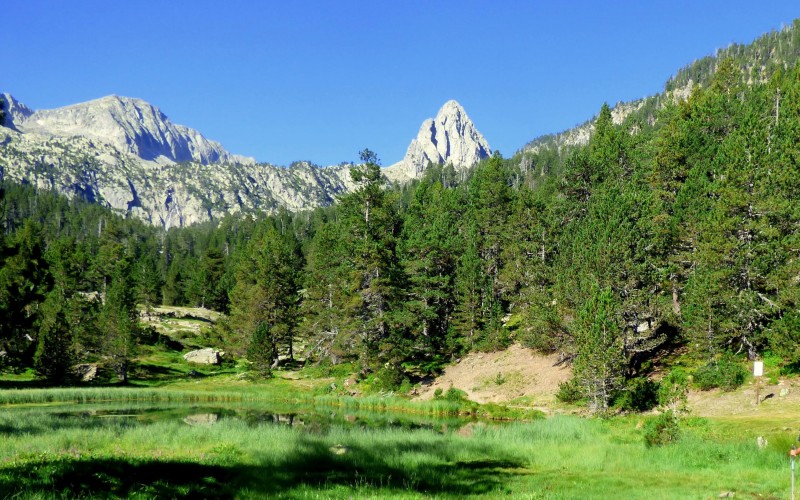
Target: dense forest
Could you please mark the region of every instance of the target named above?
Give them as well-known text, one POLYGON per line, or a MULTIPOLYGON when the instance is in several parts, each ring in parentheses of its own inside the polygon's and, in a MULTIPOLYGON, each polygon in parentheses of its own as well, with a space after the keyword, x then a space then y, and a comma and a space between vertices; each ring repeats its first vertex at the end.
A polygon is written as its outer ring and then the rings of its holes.
POLYGON ((360 187, 327 209, 252 218, 232 218, 165 232, 77 199, 71 200, 24 185, 2 184, 0 204, 0 370, 34 369, 46 381, 63 384, 75 362, 100 361, 125 381, 138 347, 152 336, 137 320, 157 303, 203 307, 227 313, 208 340, 218 347, 251 360, 256 371, 267 376, 278 358, 335 364, 350 362, 386 390, 431 374, 468 351, 500 349, 515 341, 559 356, 573 367, 574 380, 562 389, 562 398, 584 399, 595 411, 603 411, 643 382, 665 355, 679 351, 709 376, 747 359, 772 357, 788 370, 800 369, 800 168, 800 68, 774 64, 754 82, 751 68, 730 57, 713 60, 714 73, 685 100, 662 100, 647 120, 636 114, 615 127, 607 104, 599 111, 590 143, 564 154, 547 149, 506 159, 497 153, 465 174, 432 164, 422 180, 403 186, 386 186, 376 154, 365 149, 352 173, 360 187))

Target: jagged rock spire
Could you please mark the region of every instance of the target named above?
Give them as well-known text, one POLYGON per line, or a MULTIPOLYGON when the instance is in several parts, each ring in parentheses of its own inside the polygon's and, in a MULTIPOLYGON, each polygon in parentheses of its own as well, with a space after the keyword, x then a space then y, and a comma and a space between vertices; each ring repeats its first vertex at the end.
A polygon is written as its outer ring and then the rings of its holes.
POLYGON ((403 160, 385 169, 384 173, 391 180, 401 182, 421 177, 429 163, 440 164, 450 163, 458 170, 466 169, 491 154, 491 148, 483 136, 475 127, 460 104, 453 99, 444 104, 435 117, 424 121, 416 137, 411 143, 403 160))

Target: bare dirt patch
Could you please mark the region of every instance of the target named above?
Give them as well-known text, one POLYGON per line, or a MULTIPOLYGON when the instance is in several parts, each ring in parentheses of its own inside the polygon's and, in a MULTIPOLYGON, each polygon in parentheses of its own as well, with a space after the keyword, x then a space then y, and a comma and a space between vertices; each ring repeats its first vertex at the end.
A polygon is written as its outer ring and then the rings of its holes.
POLYGON ((756 404, 756 382, 752 380, 744 386, 732 392, 724 392, 717 389, 709 391, 691 391, 688 398, 688 404, 691 414, 706 417, 775 417, 786 416, 798 421, 800 416, 800 382, 796 379, 780 379, 775 385, 763 380, 759 393, 759 404, 756 404))
POLYGON ((421 389, 417 399, 423 400, 432 399, 437 388, 446 391, 452 386, 467 393, 469 399, 481 403, 509 403, 521 406, 534 407, 548 407, 555 403, 555 397, 559 384, 571 378, 571 368, 564 366, 555 366, 559 358, 555 355, 542 355, 518 345, 513 345, 504 351, 489 353, 470 353, 455 364, 446 368, 443 374, 421 389))

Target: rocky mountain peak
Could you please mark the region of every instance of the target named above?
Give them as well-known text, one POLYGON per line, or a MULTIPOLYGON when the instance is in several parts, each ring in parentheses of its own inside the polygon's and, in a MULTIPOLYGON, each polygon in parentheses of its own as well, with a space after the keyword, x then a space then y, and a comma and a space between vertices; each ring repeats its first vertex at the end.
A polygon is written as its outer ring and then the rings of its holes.
POLYGON ((0 96, 0 98, 5 102, 5 111, 6 115, 5 126, 12 129, 17 129, 17 124, 24 122, 29 117, 33 114, 33 111, 17 100, 10 94, 5 93, 0 96))
POLYGON ((411 143, 403 160, 385 169, 384 173, 390 180, 401 182, 421 177, 428 163, 443 164, 451 164, 458 170, 466 169, 491 154, 491 148, 481 133, 477 130, 461 105, 456 100, 449 100, 441 107, 435 118, 424 120, 416 137, 411 143))
POLYGON ((13 116, 14 127, 21 132, 60 137, 84 137, 94 141, 110 145, 123 152, 131 154, 145 160, 176 162, 196 161, 205 164, 227 161, 248 161, 230 154, 218 143, 207 139, 197 131, 181 125, 173 124, 160 109, 141 99, 112 95, 94 100, 59 108, 32 112, 26 108, 13 116))

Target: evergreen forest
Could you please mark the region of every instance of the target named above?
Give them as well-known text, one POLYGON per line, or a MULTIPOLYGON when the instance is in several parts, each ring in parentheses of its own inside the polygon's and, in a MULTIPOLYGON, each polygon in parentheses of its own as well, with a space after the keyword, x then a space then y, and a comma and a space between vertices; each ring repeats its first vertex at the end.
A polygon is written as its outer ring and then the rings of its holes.
POLYGON ((156 337, 138 318, 159 304, 209 308, 226 314, 207 339, 210 345, 247 360, 264 377, 280 363, 352 364, 361 376, 388 390, 429 377, 468 352, 499 350, 515 342, 552 354, 573 367, 574 380, 562 387, 560 397, 586 403, 595 412, 605 412, 625 399, 674 353, 695 360, 696 376, 721 386, 732 365, 744 369, 745 361, 770 357, 788 371, 800 371, 800 70, 795 64, 753 64, 749 52, 735 49, 678 74, 697 83, 687 99, 661 98, 616 126, 608 104, 599 109, 589 144, 565 148, 551 145, 505 158, 497 152, 466 173, 431 164, 423 179, 403 186, 386 185, 377 154, 365 148, 351 174, 360 187, 331 206, 306 212, 226 218, 209 223, 163 231, 89 203, 5 181, 0 199, 0 371, 32 370, 48 384, 66 384, 75 363, 100 362, 126 383, 140 347, 156 337))

